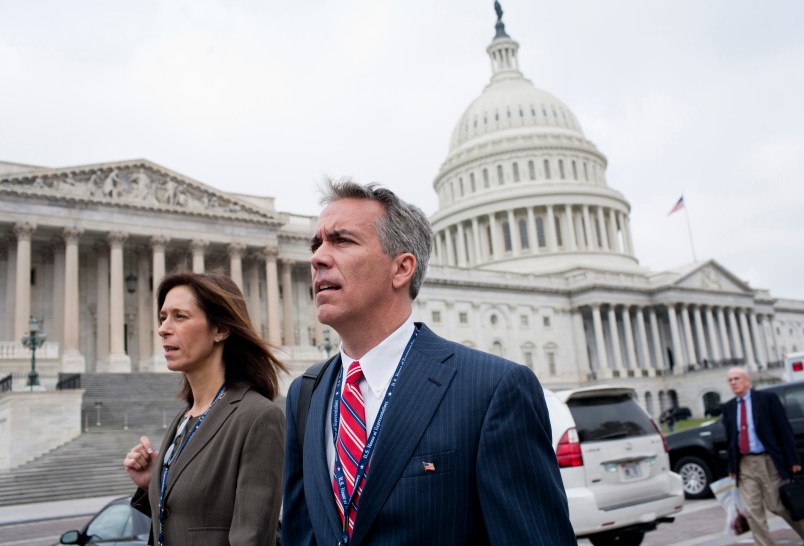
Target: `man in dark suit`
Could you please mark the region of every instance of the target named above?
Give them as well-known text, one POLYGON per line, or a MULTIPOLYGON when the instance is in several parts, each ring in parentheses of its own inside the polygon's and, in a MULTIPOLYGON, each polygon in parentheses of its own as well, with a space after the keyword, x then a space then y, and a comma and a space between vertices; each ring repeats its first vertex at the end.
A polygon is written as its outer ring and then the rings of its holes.
POLYGON ((742 500, 748 512, 746 516, 757 544, 771 546, 775 543, 770 535, 766 517, 766 509, 784 518, 799 535, 804 539, 804 520, 793 521, 781 502, 778 488, 789 480, 792 474, 802 471, 795 444, 794 436, 783 405, 775 394, 752 389, 748 374, 743 368, 731 368, 728 373, 728 383, 736 397, 723 405, 723 421, 727 435, 729 474, 737 480, 742 500))
POLYGON ((412 321, 412 304, 421 286, 432 247, 432 230, 424 213, 386 189, 344 180, 327 183, 322 202, 325 206, 311 242, 311 263, 318 320, 336 330, 341 338, 340 352, 326 370, 312 397, 302 451, 297 436, 296 413, 301 379, 294 381, 288 392, 283 543, 289 546, 350 544, 393 545, 439 544, 564 545, 576 543, 551 438, 549 417, 541 387, 531 369, 442 339, 423 324, 412 321))

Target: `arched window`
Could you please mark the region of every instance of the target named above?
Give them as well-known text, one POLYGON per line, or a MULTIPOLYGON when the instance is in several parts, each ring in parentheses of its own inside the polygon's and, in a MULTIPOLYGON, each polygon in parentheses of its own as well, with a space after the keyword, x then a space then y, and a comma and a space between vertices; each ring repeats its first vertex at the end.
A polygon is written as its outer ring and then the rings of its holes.
POLYGON ((577 165, 575 160, 572 160, 572 164, 573 178, 576 180, 578 180, 578 176, 577 165))
POLYGON ((512 252, 512 246, 511 231, 510 226, 508 222, 503 222, 502 227, 503 231, 504 243, 504 248, 506 252, 512 252))
POLYGON ((546 240, 545 236, 544 223, 542 217, 536 217, 535 221, 536 225, 537 237, 538 246, 542 248, 546 247, 546 240))
POLYGON ((545 178, 550 179, 551 177, 550 169, 549 160, 545 159, 543 163, 544 164, 545 178))
POLYGON ((461 197, 463 197, 465 193, 463 178, 461 176, 459 179, 459 192, 461 197))
POLYGON ((476 186, 475 177, 474 173, 470 173, 470 182, 471 190, 473 193, 476 192, 476 186))
POLYGON ((513 176, 513 181, 515 182, 519 182, 520 180, 519 172, 518 163, 514 162, 512 166, 513 176))
POLYGON ((482 171, 483 176, 484 188, 489 188, 489 180, 488 171, 485 167, 482 171))
POLYGON ((503 186, 504 182, 503 167, 499 164, 497 167, 497 172, 498 184, 503 186))
POLYGON ((531 160, 528 161, 528 166, 529 176, 530 180, 534 180, 536 179, 535 168, 534 162, 531 160))
POLYGON ((492 235, 491 226, 487 224, 487 240, 488 256, 493 256, 492 235))
POLYGON ((491 346, 491 350, 490 352, 495 355, 500 357, 504 356, 502 343, 499 341, 494 341, 491 346))
POLYGON ((584 177, 585 181, 589 181, 588 171, 588 167, 586 162, 583 163, 584 177))
POLYGON ((522 248, 530 248, 529 243, 527 227, 527 223, 525 219, 519 219, 518 223, 519 233, 522 248))
POLYGON ((565 172, 563 159, 559 159, 558 163, 559 165, 559 175, 561 179, 565 179, 565 172))

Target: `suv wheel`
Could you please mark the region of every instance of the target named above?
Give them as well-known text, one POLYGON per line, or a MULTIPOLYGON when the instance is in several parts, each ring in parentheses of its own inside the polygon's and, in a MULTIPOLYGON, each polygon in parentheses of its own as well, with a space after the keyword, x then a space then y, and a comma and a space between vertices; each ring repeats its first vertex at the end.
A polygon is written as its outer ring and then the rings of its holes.
POLYGON ((588 537, 591 543, 595 546, 638 546, 642 543, 644 536, 644 531, 640 530, 627 530, 629 531, 605 533, 594 535, 588 537))
POLYGON ((696 456, 685 456, 680 459, 674 467, 674 471, 682 477, 683 489, 687 498, 694 499, 706 498, 712 495, 709 486, 712 476, 709 466, 704 460, 696 456))

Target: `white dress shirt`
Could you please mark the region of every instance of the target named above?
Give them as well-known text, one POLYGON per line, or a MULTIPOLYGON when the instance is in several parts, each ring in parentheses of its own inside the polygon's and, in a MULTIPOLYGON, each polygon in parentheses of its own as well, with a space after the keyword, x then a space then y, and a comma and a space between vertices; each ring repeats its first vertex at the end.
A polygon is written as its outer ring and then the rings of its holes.
MULTIPOLYGON (((401 326, 380 343, 359 359, 364 378, 358 385, 364 399, 367 430, 368 439, 387 390, 404 351, 414 331, 415 326, 411 315, 401 326)), ((329 399, 326 426, 326 451, 330 472, 334 472, 335 456, 334 442, 332 432, 332 404, 334 393, 334 387, 329 399)), ((340 353, 344 374, 355 360, 345 353, 341 344, 340 353)), ((345 381, 341 380, 341 395, 345 386, 345 381)))

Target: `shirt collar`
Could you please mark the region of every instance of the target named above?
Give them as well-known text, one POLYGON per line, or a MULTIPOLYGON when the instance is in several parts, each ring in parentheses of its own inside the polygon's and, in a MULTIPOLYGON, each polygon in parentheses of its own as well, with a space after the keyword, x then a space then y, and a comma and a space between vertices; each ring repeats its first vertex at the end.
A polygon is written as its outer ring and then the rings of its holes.
MULTIPOLYGON (((382 396, 390 382, 409 340, 413 334, 415 326, 411 314, 404 323, 378 345, 373 348, 359 359, 364 376, 371 392, 378 399, 382 396)), ((355 360, 347 355, 343 350, 343 346, 341 344, 341 356, 343 368, 347 370, 355 360)))

